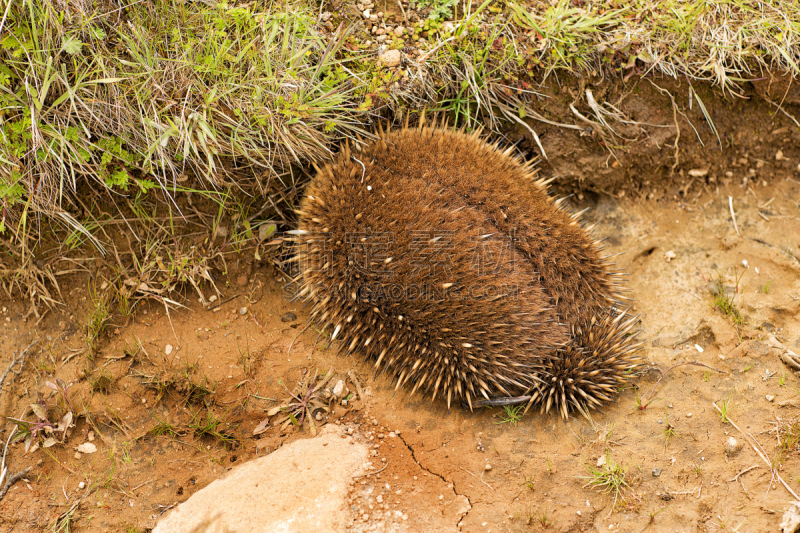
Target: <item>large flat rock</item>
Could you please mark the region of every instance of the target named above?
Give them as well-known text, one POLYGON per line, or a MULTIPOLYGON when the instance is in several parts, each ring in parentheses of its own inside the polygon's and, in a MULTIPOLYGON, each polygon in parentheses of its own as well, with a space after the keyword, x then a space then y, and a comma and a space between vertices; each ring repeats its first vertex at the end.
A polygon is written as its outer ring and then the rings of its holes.
POLYGON ((296 441, 282 447, 270 454, 241 465, 199 491, 159 521, 152 533, 179 533, 183 532, 210 533, 283 533, 319 531, 332 532, 344 531, 348 516, 346 501, 352 477, 362 472, 368 457, 368 447, 342 434, 336 426, 326 426, 317 438, 296 441))

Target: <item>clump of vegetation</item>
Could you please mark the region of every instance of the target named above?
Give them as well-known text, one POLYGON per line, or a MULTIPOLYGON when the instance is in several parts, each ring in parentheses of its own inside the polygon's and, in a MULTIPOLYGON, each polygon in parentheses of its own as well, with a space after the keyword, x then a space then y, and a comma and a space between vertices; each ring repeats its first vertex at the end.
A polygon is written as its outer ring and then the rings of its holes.
POLYGON ((620 464, 607 457, 605 463, 598 467, 588 466, 589 476, 584 478, 588 480, 586 485, 600 489, 603 493, 609 493, 613 495, 614 503, 616 505, 617 499, 625 489, 631 489, 626 479, 627 470, 620 464))
MULTIPOLYGON (((209 283, 212 258, 226 271, 224 254, 255 246, 254 256, 261 258, 267 229, 292 221, 293 199, 300 185, 297 169, 330 156, 342 140, 369 137, 369 124, 378 113, 400 119, 426 109, 440 110, 462 125, 498 129, 502 119, 526 128, 538 144, 538 137, 525 118, 553 123, 536 111, 534 82, 558 70, 625 77, 652 71, 714 84, 736 94, 744 81, 772 71, 800 74, 800 30, 791 22, 800 19, 800 6, 785 2, 665 2, 648 5, 646 18, 638 7, 605 1, 579 7, 566 0, 529 5, 488 1, 462 11, 454 0, 417 0, 430 15, 402 36, 386 35, 389 49, 420 48, 415 68, 384 69, 363 51, 368 36, 346 22, 323 31, 316 17, 320 7, 300 1, 280 4, 259 0, 249 3, 148 1, 111 9, 88 0, 65 2, 9 2, 0 22, 0 236, 5 266, 1 280, 7 291, 18 291, 31 301, 31 314, 62 299, 56 274, 75 268, 74 256, 103 255, 110 263, 108 306, 126 316, 143 297, 174 307, 176 288, 188 282, 204 301, 199 283, 209 283), (183 240, 179 227, 206 235, 197 242, 183 240)), ((593 119, 576 111, 574 123, 560 126, 583 131, 589 122, 609 148, 617 141, 612 123, 629 121, 614 106, 585 92, 576 101, 593 119)), ((690 92, 718 135, 698 93, 690 92)))
POLYGON ((739 283, 743 274, 736 276, 735 284, 733 293, 729 294, 726 290, 722 276, 719 274, 711 289, 713 307, 721 311, 738 329, 746 325, 746 321, 740 310, 736 305, 734 301, 735 296, 739 291, 739 283))
POLYGON ((507 405, 503 407, 502 411, 499 415, 501 420, 495 423, 497 424, 510 424, 516 427, 523 416, 524 412, 524 405, 507 405))

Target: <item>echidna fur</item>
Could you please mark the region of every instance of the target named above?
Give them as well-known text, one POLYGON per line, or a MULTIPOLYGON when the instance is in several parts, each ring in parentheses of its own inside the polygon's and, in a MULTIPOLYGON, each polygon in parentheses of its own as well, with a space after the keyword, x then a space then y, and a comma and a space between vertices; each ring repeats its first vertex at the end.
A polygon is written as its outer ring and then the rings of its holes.
POLYGON ((526 409, 538 405, 544 413, 553 409, 566 418, 573 409, 584 413, 614 399, 639 362, 632 328, 638 319, 623 309, 622 272, 613 269, 601 247, 580 224, 580 214, 571 214, 547 194, 547 180, 538 179, 534 163, 520 162, 508 151, 487 143, 479 135, 422 123, 419 127, 380 131, 375 141, 345 146, 335 160, 319 169, 308 186, 299 209, 300 220, 293 234, 301 278, 300 298, 310 300, 312 320, 329 329, 344 351, 362 353, 396 380, 395 391, 402 385, 433 395, 464 402, 471 408, 477 399, 529 395, 526 409), (488 269, 476 258, 479 250, 492 258, 488 269), (442 265, 432 259, 446 257, 442 265), (438 252, 422 253, 438 246, 438 252))

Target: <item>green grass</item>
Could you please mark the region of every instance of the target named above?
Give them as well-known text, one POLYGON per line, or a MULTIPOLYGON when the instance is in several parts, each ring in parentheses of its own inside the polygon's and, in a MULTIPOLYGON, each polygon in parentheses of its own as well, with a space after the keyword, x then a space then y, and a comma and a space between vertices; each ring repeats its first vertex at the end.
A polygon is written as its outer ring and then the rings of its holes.
POLYGON ((725 288, 723 279, 721 275, 714 281, 714 285, 711 291, 712 295, 712 306, 720 311, 738 328, 740 328, 746 325, 746 320, 739 309, 734 302, 735 294, 739 292, 739 283, 743 274, 736 277, 735 288, 733 294, 727 294, 725 288))
POLYGON ((719 413, 721 420, 723 424, 727 424, 729 422, 728 417, 730 407, 731 395, 726 399, 720 400, 718 405, 719 413))
POLYGON ((524 413, 524 405, 515 406, 509 405, 503 406, 502 412, 499 414, 500 420, 495 424, 510 424, 516 427, 518 423, 521 419, 524 413))
POLYGON ((622 465, 608 458, 606 463, 600 467, 587 467, 590 476, 583 478, 589 480, 585 486, 590 486, 612 495, 615 503, 624 490, 631 487, 626 480, 627 469, 623 468, 622 465))
MULTIPOLYGON (((419 48, 425 55, 408 69, 395 72, 379 68, 365 41, 373 38, 335 14, 334 32, 324 31, 316 16, 332 5, 292 2, 131 2, 118 11, 87 0, 68 2, 9 2, 0 33, 0 252, 9 265, 2 274, 7 285, 40 304, 53 305, 62 299, 55 274, 67 268, 71 254, 108 253, 119 279, 109 281, 121 315, 128 315, 140 298, 156 299, 168 306, 177 285, 189 282, 198 293, 211 257, 257 245, 253 230, 260 224, 287 223, 299 184, 298 168, 327 158, 343 140, 366 135, 376 117, 404 118, 426 109, 440 110, 460 125, 498 129, 503 119, 534 131, 522 119, 548 120, 536 112, 534 82, 560 72, 623 77, 654 72, 692 81, 694 99, 716 135, 720 137, 696 89, 706 82, 736 94, 744 82, 774 72, 800 73, 800 5, 774 0, 758 3, 736 0, 715 3, 698 0, 636 1, 625 5, 607 0, 577 7, 566 0, 531 7, 488 0, 467 10, 453 0, 419 0, 429 17, 407 25, 405 37, 387 36, 388 49, 419 48), (221 241, 191 253, 178 242, 175 229, 188 223, 191 231, 227 230, 221 241), (131 257, 120 257, 119 227, 133 233, 131 257), (143 282, 155 263, 163 286, 143 282), (184 195, 196 200, 193 208, 177 203, 184 195), (453 19, 454 27, 446 29, 442 20, 453 19)), ((623 144, 608 122, 620 114, 613 105, 580 94, 595 114, 590 121, 609 147, 623 144)), ((583 131, 585 122, 561 125, 583 131)))

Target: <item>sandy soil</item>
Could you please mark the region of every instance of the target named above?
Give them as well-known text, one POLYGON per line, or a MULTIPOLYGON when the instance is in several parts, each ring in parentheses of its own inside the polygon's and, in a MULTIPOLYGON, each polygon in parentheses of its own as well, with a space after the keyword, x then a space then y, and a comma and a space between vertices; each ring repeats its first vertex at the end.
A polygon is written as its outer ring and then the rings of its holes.
MULTIPOLYGON (((28 303, 3 301, 0 368, 6 368, 14 354, 38 338, 20 374, 7 377, 1 400, 4 415, 20 417, 41 394, 53 421, 71 408, 77 417, 63 442, 25 454, 23 443, 11 444, 6 461, 12 473, 31 467, 25 479, 13 485, 0 504, 2 531, 39 531, 69 522, 70 531, 131 531, 150 529, 162 513, 212 482, 231 467, 311 435, 311 424, 283 424, 276 413, 263 433, 252 435, 269 410, 304 392, 317 376, 334 369, 326 389, 342 380, 347 405, 334 400, 313 425, 339 424, 372 449, 372 464, 386 467, 379 473, 357 479, 350 490, 349 530, 426 531, 434 517, 453 531, 775 531, 792 495, 777 476, 794 492, 800 492, 800 449, 781 446, 777 429, 798 418, 800 380, 778 358, 787 348, 800 353, 800 181, 776 179, 769 185, 705 187, 684 201, 618 198, 602 195, 573 198, 575 208, 590 207, 587 217, 625 268, 640 317, 645 371, 619 399, 589 420, 528 414, 516 425, 504 423, 498 408, 473 413, 396 391, 384 376, 373 376, 369 363, 339 355, 315 330, 304 331, 306 310, 283 297, 283 279, 271 266, 244 261, 223 287, 222 305, 210 311, 192 299, 184 311, 146 304, 127 320, 115 316, 93 361, 83 352, 86 318, 92 303, 87 287, 102 281, 76 277, 64 282, 68 305, 37 323, 23 321, 28 303), (617 495, 587 485, 599 461, 625 470, 625 485, 617 495), (719 277, 747 321, 741 328, 713 306, 710 289, 719 277), (68 383, 69 405, 46 382, 68 383), (730 423, 724 423, 713 404, 727 400, 730 423), (774 473, 752 447, 757 442, 776 469, 774 473), (725 454, 729 436, 744 447, 725 454), (90 442, 98 449, 92 453, 78 453, 77 447, 90 442), (729 194, 735 213, 739 236, 730 217, 729 194)), ((6 421, 2 435, 4 442, 14 425, 6 421)))

